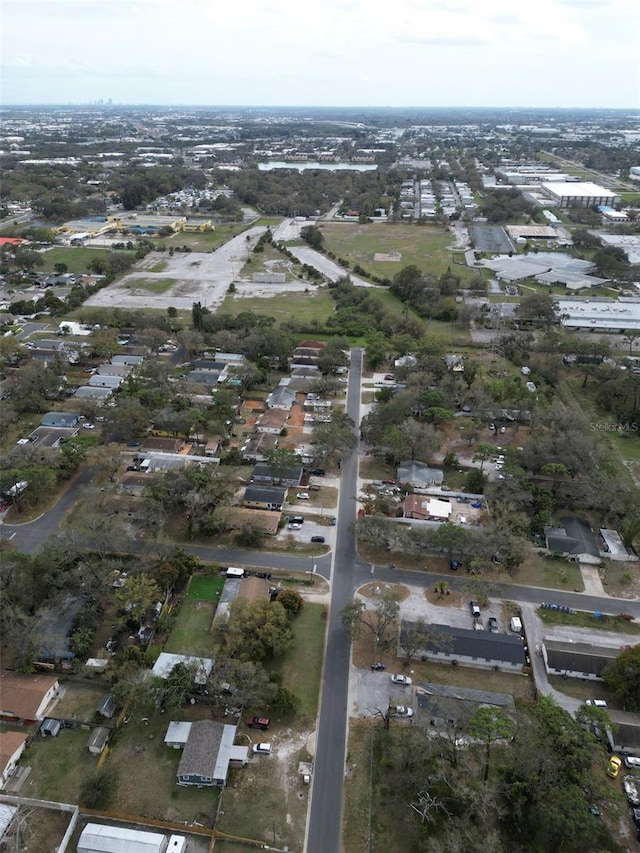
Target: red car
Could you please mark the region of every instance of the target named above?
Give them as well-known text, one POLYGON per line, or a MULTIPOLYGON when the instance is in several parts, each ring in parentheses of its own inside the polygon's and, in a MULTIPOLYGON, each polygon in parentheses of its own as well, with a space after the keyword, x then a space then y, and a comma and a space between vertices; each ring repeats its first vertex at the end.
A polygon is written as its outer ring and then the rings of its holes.
POLYGON ((247 720, 247 726, 251 728, 255 728, 263 730, 269 729, 270 725, 270 719, 256 716, 253 716, 247 720))
POLYGON ((383 479, 382 482, 383 484, 388 485, 396 485, 396 480, 392 479, 383 479))

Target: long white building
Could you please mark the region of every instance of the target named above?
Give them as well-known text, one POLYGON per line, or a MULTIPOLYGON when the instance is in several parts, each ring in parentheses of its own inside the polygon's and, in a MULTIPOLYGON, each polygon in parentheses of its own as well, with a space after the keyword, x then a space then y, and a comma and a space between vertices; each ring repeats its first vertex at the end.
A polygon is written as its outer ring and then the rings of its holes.
POLYGON ((581 207, 612 206, 620 202, 620 196, 596 184, 589 182, 555 182, 551 183, 543 183, 541 189, 551 202, 562 208, 571 207, 581 207))
POLYGON ((632 330, 640 330, 640 298, 622 297, 617 300, 600 298, 592 299, 587 298, 557 299, 557 312, 562 326, 569 329, 587 329, 591 330, 621 332, 632 330))

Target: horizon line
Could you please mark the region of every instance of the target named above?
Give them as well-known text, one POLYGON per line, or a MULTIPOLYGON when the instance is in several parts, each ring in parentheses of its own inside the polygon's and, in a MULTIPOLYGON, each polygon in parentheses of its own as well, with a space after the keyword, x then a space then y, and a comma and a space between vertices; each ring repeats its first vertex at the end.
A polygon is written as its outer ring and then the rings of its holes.
POLYGON ((596 111, 603 110, 640 112, 640 106, 559 106, 549 105, 545 106, 509 105, 443 105, 435 106, 411 104, 399 105, 379 105, 363 104, 343 105, 321 104, 213 104, 178 102, 153 102, 149 101, 131 102, 110 102, 103 100, 102 102, 78 101, 66 101, 25 102, 4 103, 0 105, 0 111, 9 107, 169 107, 219 109, 287 109, 291 110, 312 109, 356 110, 360 109, 379 110, 525 110, 530 111, 561 110, 596 111))

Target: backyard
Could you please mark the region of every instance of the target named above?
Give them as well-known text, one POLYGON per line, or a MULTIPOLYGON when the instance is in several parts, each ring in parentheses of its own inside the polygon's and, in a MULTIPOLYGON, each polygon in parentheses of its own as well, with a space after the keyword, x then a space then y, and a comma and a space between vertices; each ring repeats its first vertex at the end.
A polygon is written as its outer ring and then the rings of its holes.
POLYGON ((213 640, 210 630, 217 605, 224 583, 224 578, 219 576, 205 576, 197 575, 192 577, 190 584, 177 612, 173 626, 164 647, 165 652, 209 657, 213 650, 213 640))

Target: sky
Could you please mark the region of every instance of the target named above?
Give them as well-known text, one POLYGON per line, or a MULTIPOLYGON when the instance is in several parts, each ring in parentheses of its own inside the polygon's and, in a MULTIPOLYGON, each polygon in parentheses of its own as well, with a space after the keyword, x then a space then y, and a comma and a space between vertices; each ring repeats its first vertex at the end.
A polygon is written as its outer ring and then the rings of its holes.
POLYGON ((85 103, 111 99, 116 104, 335 106, 450 106, 640 108, 640 2, 636 0, 397 0, 149 0, 2 0, 2 103, 85 103))

